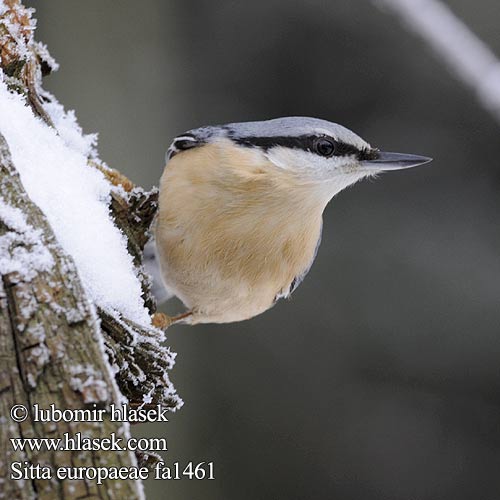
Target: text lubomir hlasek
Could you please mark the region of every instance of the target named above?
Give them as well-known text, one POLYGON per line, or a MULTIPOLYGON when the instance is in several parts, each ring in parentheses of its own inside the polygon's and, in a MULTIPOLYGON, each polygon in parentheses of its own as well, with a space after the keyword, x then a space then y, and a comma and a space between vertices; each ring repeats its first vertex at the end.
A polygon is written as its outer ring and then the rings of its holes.
POLYGON ((33 415, 34 422, 103 422, 107 415, 111 421, 136 423, 149 422, 168 422, 167 414, 169 408, 162 408, 161 405, 156 405, 152 408, 131 408, 126 404, 119 405, 111 404, 109 409, 99 408, 94 403, 92 408, 78 409, 65 409, 63 410, 56 408, 54 404, 49 405, 49 408, 42 408, 37 404, 32 405, 33 415))

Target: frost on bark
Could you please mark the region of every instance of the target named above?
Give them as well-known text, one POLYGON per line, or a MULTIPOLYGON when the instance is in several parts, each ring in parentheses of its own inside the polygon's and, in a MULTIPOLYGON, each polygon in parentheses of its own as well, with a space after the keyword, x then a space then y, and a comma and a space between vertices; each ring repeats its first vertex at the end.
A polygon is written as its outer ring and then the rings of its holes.
MULTIPOLYGON (((0 498, 142 498, 142 485, 135 481, 107 481, 100 487, 94 481, 10 480, 10 465, 13 461, 52 466, 135 466, 149 457, 137 457, 129 452, 74 452, 66 451, 14 452, 9 437, 61 437, 66 431, 71 435, 79 432, 89 437, 107 437, 114 432, 119 437, 128 438, 129 425, 107 420, 97 423, 34 422, 31 415, 19 425, 10 420, 10 408, 18 403, 30 408, 35 404, 47 409, 51 404, 60 409, 104 408, 127 401, 132 405, 157 404, 176 410, 181 403, 167 375, 175 357, 163 344, 164 333, 150 325, 138 324, 132 319, 110 310, 91 298, 82 285, 73 258, 63 250, 44 214, 29 197, 22 183, 7 141, 0 135, 0 498)), ((0 0, 0 67, 9 90, 23 96, 34 112, 49 127, 58 128, 48 109, 55 99, 41 88, 41 77, 56 66, 44 46, 33 40, 34 23, 31 10, 24 7, 19 0, 0 0)), ((157 192, 136 187, 120 173, 107 167, 95 155, 88 159, 89 168, 99 169, 112 185, 110 209, 115 224, 126 237, 128 250, 141 283, 144 303, 152 316, 155 311, 155 302, 150 293, 149 281, 142 269, 142 254, 156 210, 157 192)))

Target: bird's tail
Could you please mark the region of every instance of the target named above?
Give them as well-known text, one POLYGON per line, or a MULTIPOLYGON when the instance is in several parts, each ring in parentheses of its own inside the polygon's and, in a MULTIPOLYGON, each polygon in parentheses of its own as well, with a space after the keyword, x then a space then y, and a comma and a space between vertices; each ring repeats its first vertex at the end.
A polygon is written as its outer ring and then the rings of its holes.
POLYGON ((151 291, 156 299, 158 305, 159 305, 165 302, 173 296, 166 287, 163 282, 156 252, 156 247, 154 238, 151 238, 144 248, 143 264, 146 272, 152 277, 152 286, 151 291))

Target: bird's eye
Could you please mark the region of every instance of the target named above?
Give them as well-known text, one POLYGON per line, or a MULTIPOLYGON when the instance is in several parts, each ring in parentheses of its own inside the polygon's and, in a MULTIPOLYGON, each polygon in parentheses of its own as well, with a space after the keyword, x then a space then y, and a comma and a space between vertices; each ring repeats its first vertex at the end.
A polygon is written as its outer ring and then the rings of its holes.
POLYGON ((325 138, 318 138, 315 144, 315 149, 316 153, 320 155, 325 157, 329 157, 332 156, 335 151, 335 145, 333 141, 325 138))

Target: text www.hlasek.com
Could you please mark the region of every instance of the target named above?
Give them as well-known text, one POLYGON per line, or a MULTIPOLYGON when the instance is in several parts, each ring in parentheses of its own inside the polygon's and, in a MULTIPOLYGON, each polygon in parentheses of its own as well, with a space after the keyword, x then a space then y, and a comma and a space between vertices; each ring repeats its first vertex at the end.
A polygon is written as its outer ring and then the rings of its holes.
POLYGON ((44 450, 51 451, 155 451, 167 451, 167 440, 164 438, 131 438, 125 439, 118 437, 112 432, 108 438, 91 438, 83 436, 78 432, 72 436, 68 433, 64 433, 62 438, 10 438, 12 446, 15 451, 40 451, 44 450))

